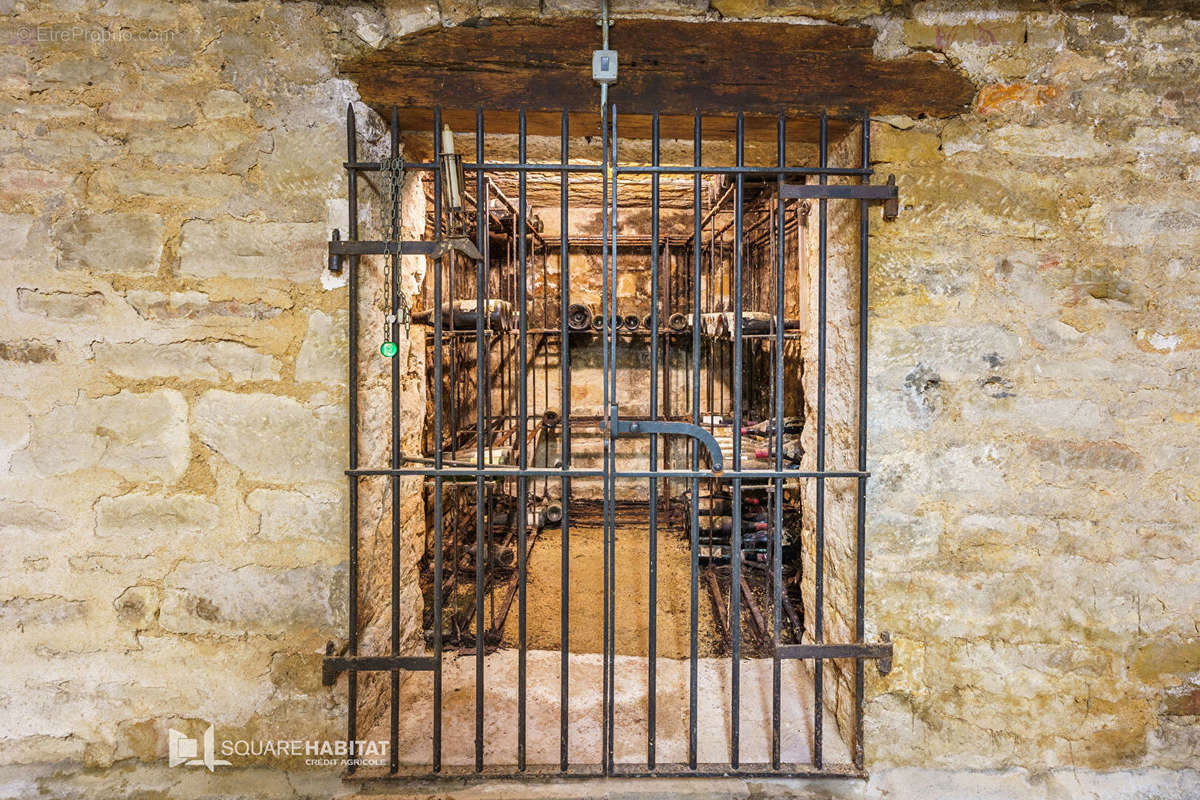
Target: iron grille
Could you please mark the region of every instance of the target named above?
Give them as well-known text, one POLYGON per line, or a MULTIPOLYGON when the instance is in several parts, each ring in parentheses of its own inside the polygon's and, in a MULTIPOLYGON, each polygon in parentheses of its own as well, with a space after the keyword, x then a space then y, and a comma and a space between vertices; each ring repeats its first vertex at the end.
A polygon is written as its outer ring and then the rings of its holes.
MULTIPOLYGON (((819 115, 816 166, 788 164, 787 119, 775 120, 775 165, 747 166, 745 116, 736 115, 733 163, 704 163, 704 120, 698 112, 692 120, 692 164, 662 163, 659 113, 650 116, 650 164, 623 160, 617 108, 603 110, 599 159, 571 160, 571 118, 562 112, 558 162, 529 162, 526 113, 519 112, 516 161, 485 161, 485 113, 476 112, 474 161, 462 165, 474 211, 457 220, 444 206, 441 110, 434 110, 433 160, 403 162, 402 170, 427 174, 433 208, 425 238, 408 241, 359 240, 359 177, 398 165, 359 160, 353 107, 347 118, 348 239, 333 231, 329 269, 349 276, 349 628, 343 652, 330 651, 323 665, 327 685, 348 674, 348 740, 360 739, 358 687, 365 674, 390 676, 390 767, 383 776, 510 775, 665 775, 842 776, 863 774, 864 659, 890 669, 891 645, 864 639, 864 586, 867 399, 868 203, 883 201, 885 219, 896 215, 896 184, 871 185, 869 114, 843 118, 819 115), (405 455, 400 448, 399 364, 391 364, 391 462, 386 466, 359 464, 361 256, 378 255, 390 262, 390 296, 400 297, 399 260, 403 254, 427 255, 432 265, 429 452, 405 455), (399 479, 418 475, 428 488, 430 514, 428 639, 425 653, 402 653, 398 642, 400 514, 391 515, 391 652, 360 653, 360 481, 381 475, 389 482, 392 510, 400 508, 399 479), (618 484, 644 480, 649 596, 645 760, 632 763, 615 753, 617 692, 618 591, 617 540, 629 505, 618 497, 618 484), (855 448, 853 468, 831 469, 827 460, 828 240, 830 201, 848 201, 857 205, 855 448), (570 615, 572 525, 586 513, 601 520, 603 561, 602 729, 600 751, 582 761, 572 755, 570 615), (556 527, 560 538, 559 756, 557 763, 530 763, 528 756, 527 583, 531 538, 556 527), (689 551, 686 758, 664 764, 658 754, 657 578, 659 538, 679 534, 689 551), (504 644, 497 633, 495 594, 498 527, 515 549, 499 624, 502 628, 515 594, 517 679, 514 764, 485 760, 486 655, 504 644), (826 483, 841 480, 854 484, 852 642, 826 641, 826 483), (701 714, 699 621, 702 587, 726 610, 722 632, 729 668, 726 760, 700 760, 701 714), (443 679, 448 645, 474 654, 474 758, 471 764, 444 764, 443 679), (816 353, 795 355, 803 336, 788 328, 787 277, 812 205, 817 213, 816 353), (763 652, 770 662, 769 756, 751 764, 742 759, 741 671, 748 651, 763 652), (781 752, 782 663, 799 659, 811 663, 812 714, 808 762, 787 762, 781 752), (430 751, 425 765, 399 763, 401 673, 432 671, 430 751), (849 760, 837 763, 825 757, 826 660, 847 660, 853 673, 849 760), (604 410, 591 416, 572 412, 572 344, 583 337, 600 348, 604 410), (572 251, 599 246, 602 273, 600 306, 591 326, 571 298, 572 251), (647 247, 650 262, 644 319, 622 315, 620 247, 647 247), (812 548, 814 618, 801 622, 785 585, 785 532, 792 530, 788 550, 812 548), (637 340, 648 354, 648 413, 628 413, 618 378, 623 351, 637 340), (543 236, 528 205, 530 175, 558 178, 559 237, 543 236), (660 193, 662 180, 691 180, 691 233, 661 229, 660 193), (572 181, 599 182, 603 210, 597 232, 571 233, 572 181), (623 192, 649 182, 650 234, 629 237, 620 228, 623 192), (786 411, 797 408, 815 428, 815 454, 793 463, 786 411), (830 166, 830 126, 834 119, 847 130, 857 127, 858 165, 830 166), (587 427, 603 439, 602 460, 589 468, 574 463, 572 439, 587 427), (813 486, 815 501, 810 535, 790 519, 789 497, 801 486, 813 486), (784 366, 793 358, 816 371, 816 400, 802 398, 784 366), (473 603, 446 616, 446 586, 474 585, 473 603), (631 437, 649 437, 647 456, 632 469, 618 454, 631 437), (764 453, 747 454, 750 414, 762 420, 764 453), (573 497, 573 485, 590 480, 603 486, 597 504, 573 497), (716 507, 728 510, 727 536, 715 534, 716 507), (491 311, 499 294, 512 316, 494 323, 491 311), (752 571, 768 595, 759 603, 745 578, 752 571), (511 443, 512 465, 496 455, 501 434, 511 443), (471 325, 462 324, 454 301, 476 310, 471 325), (753 524, 765 534, 749 535, 747 508, 761 509, 753 524), (499 188, 496 175, 517 186, 515 201, 499 188), (761 200, 760 215, 747 224, 750 196, 761 200), (557 352, 556 391, 551 388, 550 352, 557 352), (556 489, 561 500, 559 518, 546 503, 556 489), (494 255, 493 229, 502 233, 503 255, 494 255), (557 250, 557 298, 549 289, 557 250), (492 597, 492 623, 485 619, 485 597, 492 597), (448 527, 451 581, 445 582, 448 527), (460 568, 473 543, 473 568, 460 568), (754 637, 742 630, 744 611, 754 637)), ((390 136, 391 158, 400 159, 400 127, 393 108, 390 136)), ((398 339, 402 320, 390 320, 391 337, 398 339)))

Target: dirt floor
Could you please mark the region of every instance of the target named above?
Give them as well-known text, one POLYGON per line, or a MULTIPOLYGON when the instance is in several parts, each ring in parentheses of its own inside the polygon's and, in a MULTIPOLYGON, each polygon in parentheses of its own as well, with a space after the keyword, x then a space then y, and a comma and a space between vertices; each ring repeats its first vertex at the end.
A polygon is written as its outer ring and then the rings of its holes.
MULTIPOLYGON (((603 571, 602 526, 572 525, 569 540, 570 569, 569 578, 569 645, 571 653, 600 653, 603 648, 603 571)), ((616 540, 616 651, 617 655, 648 656, 649 578, 649 537, 647 525, 620 524, 616 540)), ((658 536, 657 585, 657 656, 663 658, 688 658, 690 643, 690 555, 686 540, 663 525, 658 536)), ((560 648, 561 530, 545 530, 539 535, 528 562, 527 618, 527 646, 532 650, 556 650, 560 648)), ((699 657, 719 655, 711 603, 702 583, 699 596, 699 657)), ((518 629, 515 603, 503 636, 504 647, 516 647, 518 629)))

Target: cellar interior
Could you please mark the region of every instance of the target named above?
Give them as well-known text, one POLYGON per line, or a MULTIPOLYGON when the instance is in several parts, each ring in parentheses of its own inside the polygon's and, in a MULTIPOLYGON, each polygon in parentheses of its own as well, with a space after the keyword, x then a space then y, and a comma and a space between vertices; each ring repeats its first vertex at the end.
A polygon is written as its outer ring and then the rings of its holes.
MULTIPOLYGON (((728 746, 730 659, 738 644, 744 758, 767 761, 773 645, 812 641, 813 584, 813 480, 747 478, 735 489, 732 470, 813 469, 817 295, 819 201, 781 198, 778 175, 620 174, 613 203, 599 172, 464 170, 460 199, 431 172, 424 176, 425 239, 454 234, 482 244, 482 262, 453 251, 429 263, 413 307, 411 337, 425 352, 424 453, 404 455, 414 463, 468 469, 479 463, 532 470, 528 477, 441 478, 441 628, 445 759, 456 761, 455 725, 461 725, 461 762, 470 763, 476 711, 474 660, 482 636, 486 671, 487 762, 511 763, 512 685, 518 652, 530 691, 547 716, 543 761, 557 762, 560 659, 571 659, 572 753, 599 748, 601 661, 605 639, 605 578, 612 586, 615 681, 638 687, 617 704, 616 760, 645 760, 647 693, 655 693, 660 757, 685 760, 688 658, 697 657, 712 706, 712 761, 728 746), (726 472, 697 480, 623 474, 709 467, 709 454, 690 436, 607 437, 604 344, 610 340, 615 400, 623 420, 698 422, 720 446, 726 472), (605 446, 612 447, 611 558, 605 567, 605 446), (777 535, 782 583, 776 640, 773 576, 777 535), (776 462, 775 420, 783 421, 783 457, 776 462), (606 318, 604 299, 613 272, 615 310, 606 318), (439 263, 441 342, 434 336, 439 263), (646 663, 657 663, 656 687, 647 689, 646 663), (605 204, 614 227, 606 249, 605 204), (782 307, 782 349, 776 333, 782 307)), ((438 143, 485 165, 518 162, 583 165, 605 163, 601 136, 486 136, 447 127, 438 143)), ((785 761, 806 761, 814 722, 810 665, 784 661, 785 761)), ((737 152, 730 120, 701 141, 703 164, 771 167, 780 163, 773 118, 737 152)), ((849 298, 857 271, 857 213, 836 215, 830 202, 826 230, 829 276, 849 298)), ((691 138, 624 139, 616 143, 621 164, 692 165, 697 155, 691 138)), ((435 626, 436 480, 424 479, 426 533, 420 570, 426 644, 431 647, 435 626)), ((414 763, 428 760, 429 676, 409 675, 414 763)), ((831 125, 828 163, 858 166, 858 126, 831 125)), ((789 166, 816 166, 819 153, 810 136, 796 136, 783 157, 789 166)), ((826 693, 826 753, 846 751, 837 733, 839 692, 826 693)), ((404 139, 406 158, 436 160, 428 129, 404 139)), ((530 703, 531 760, 539 762, 536 714, 530 703)), ((830 330, 846 344, 855 334, 832 314, 830 330)), ((830 481, 828 503, 853 502, 851 482, 840 497, 830 481)))

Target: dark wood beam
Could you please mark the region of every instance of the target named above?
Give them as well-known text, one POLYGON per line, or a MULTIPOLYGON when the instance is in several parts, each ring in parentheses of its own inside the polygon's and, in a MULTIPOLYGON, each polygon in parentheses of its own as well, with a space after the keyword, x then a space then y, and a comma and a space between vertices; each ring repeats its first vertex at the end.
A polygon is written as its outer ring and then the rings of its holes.
MULTIPOLYGON (((746 112, 750 137, 774 137, 774 116, 781 112, 798 121, 794 134, 808 140, 816 133, 813 118, 823 109, 835 115, 855 115, 865 107, 875 114, 951 116, 968 109, 976 87, 959 70, 925 56, 883 61, 873 55, 874 30, 865 27, 738 22, 692 22, 622 18, 613 25, 610 45, 620 52, 620 76, 610 95, 631 126, 621 131, 623 136, 645 136, 649 124, 635 118, 657 109, 663 114, 663 136, 690 139, 692 114, 698 109, 706 115, 707 136, 726 136, 733 128, 728 116, 739 110, 746 112)), ((448 122, 461 130, 474 128, 474 108, 481 106, 490 112, 487 129, 497 133, 514 131, 516 110, 526 108, 530 133, 558 134, 561 110, 572 113, 573 132, 586 135, 598 132, 598 88, 591 80, 590 52, 599 46, 599 30, 593 18, 569 18, 536 22, 488 21, 469 26, 431 28, 406 36, 389 47, 344 61, 340 71, 357 83, 363 101, 380 111, 397 103, 406 129, 428 128, 431 107, 442 105, 448 122)))

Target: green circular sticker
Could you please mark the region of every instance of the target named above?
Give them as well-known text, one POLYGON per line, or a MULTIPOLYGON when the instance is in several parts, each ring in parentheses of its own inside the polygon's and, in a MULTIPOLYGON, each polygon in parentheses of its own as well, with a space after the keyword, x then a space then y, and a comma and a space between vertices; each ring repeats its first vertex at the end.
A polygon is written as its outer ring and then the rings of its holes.
POLYGON ((385 357, 390 358, 394 357, 398 351, 398 347, 395 342, 387 341, 381 345, 380 350, 381 354, 385 357))

